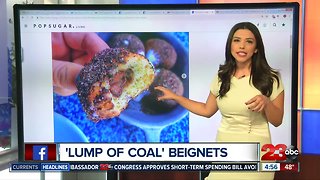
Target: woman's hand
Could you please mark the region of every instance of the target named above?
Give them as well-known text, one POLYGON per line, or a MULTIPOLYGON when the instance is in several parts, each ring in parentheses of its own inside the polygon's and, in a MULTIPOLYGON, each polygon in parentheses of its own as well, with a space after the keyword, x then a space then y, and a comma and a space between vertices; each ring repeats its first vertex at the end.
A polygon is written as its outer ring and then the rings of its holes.
POLYGON ((180 96, 176 94, 170 90, 166 88, 161 86, 156 86, 158 87, 153 88, 160 91, 164 94, 162 96, 158 97, 158 100, 173 100, 175 101, 183 107, 190 111, 191 112, 208 118, 210 117, 217 112, 218 109, 216 100, 216 96, 215 96, 211 93, 209 93, 206 103, 199 102, 191 100, 182 96, 180 96))
POLYGON ((168 89, 162 86, 157 86, 153 89, 161 91, 163 94, 162 96, 158 97, 157 101, 158 100, 160 101, 163 100, 175 100, 178 95, 175 94, 175 93, 168 89))
POLYGON ((250 101, 245 102, 245 104, 249 107, 247 108, 255 112, 263 112, 267 105, 271 102, 269 98, 263 95, 258 95, 254 97, 249 100, 250 101))

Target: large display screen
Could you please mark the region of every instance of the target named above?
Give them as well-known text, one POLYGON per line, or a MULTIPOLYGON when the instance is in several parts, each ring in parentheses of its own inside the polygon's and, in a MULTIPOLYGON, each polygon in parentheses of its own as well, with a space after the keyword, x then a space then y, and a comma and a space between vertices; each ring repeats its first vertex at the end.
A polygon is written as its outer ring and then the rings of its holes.
POLYGON ((225 47, 228 34, 233 25, 242 22, 251 22, 257 26, 262 36, 267 60, 270 66, 280 72, 285 91, 285 108, 282 126, 276 127, 269 125, 273 144, 281 143, 288 145, 296 145, 297 97, 298 27, 298 5, 294 3, 247 4, 204 4, 182 5, 25 5, 15 5, 15 34, 19 100, 18 104, 19 142, 22 148, 24 143, 95 142, 103 143, 124 142, 128 143, 141 142, 214 142, 221 119, 219 111, 212 118, 205 118, 191 113, 173 101, 160 102, 156 100, 157 92, 152 89, 157 85, 167 86, 177 93, 193 100, 205 102, 210 90, 210 85, 221 64, 225 62, 225 47), (106 60, 104 64, 98 60, 111 57, 117 60, 106 60))

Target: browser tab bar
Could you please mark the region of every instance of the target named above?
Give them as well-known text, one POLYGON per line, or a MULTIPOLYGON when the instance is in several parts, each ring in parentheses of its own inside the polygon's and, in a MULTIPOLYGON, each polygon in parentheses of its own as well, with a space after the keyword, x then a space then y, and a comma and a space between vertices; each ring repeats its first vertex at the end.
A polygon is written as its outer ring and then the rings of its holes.
POLYGON ((120 13, 118 14, 125 15, 139 15, 143 14, 144 11, 130 10, 123 10, 118 12, 120 13))
POLYGON ((160 15, 164 14, 164 11, 160 10, 145 10, 144 9, 143 14, 148 15, 160 15))
POLYGON ((169 10, 165 11, 165 14, 171 15, 170 14, 175 15, 179 14, 178 15, 180 14, 183 15, 184 14, 188 14, 186 15, 190 14, 190 11, 188 10, 169 10))
POLYGON ((216 11, 214 10, 191 10, 191 14, 194 15, 211 15, 216 14, 216 11))

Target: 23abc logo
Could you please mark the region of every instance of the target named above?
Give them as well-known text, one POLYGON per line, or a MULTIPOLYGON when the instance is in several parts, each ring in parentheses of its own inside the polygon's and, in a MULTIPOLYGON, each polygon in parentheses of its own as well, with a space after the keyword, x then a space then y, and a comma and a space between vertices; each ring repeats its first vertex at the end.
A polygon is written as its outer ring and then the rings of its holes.
POLYGON ((285 144, 278 144, 274 146, 275 145, 270 144, 266 144, 262 146, 261 150, 262 152, 266 152, 261 158, 261 160, 280 161, 285 161, 292 162, 296 161, 299 154, 299 150, 293 146, 291 144, 288 148, 285 144))

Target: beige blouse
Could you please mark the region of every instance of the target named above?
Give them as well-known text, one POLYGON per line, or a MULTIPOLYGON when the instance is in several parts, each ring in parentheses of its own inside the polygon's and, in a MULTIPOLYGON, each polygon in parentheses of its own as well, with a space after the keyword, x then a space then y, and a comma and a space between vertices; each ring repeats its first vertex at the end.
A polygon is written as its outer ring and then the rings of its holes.
MULTIPOLYGON (((266 138, 270 138, 269 126, 266 118, 263 113, 253 112, 249 109, 245 103, 246 102, 255 96, 261 94, 261 92, 249 83, 250 77, 246 75, 246 77, 238 79, 235 77, 231 77, 231 82, 230 89, 224 97, 222 98, 217 97, 217 104, 222 116, 221 124, 219 128, 218 132, 247 134, 262 136, 266 138)), ((269 97, 271 101, 275 99, 284 89, 283 84, 279 77, 280 81, 279 88, 276 79, 273 84, 273 90, 271 96, 269 97)), ((218 79, 218 76, 216 75, 213 80, 211 86, 211 92, 216 96, 218 96, 219 91, 221 83, 218 79)))

